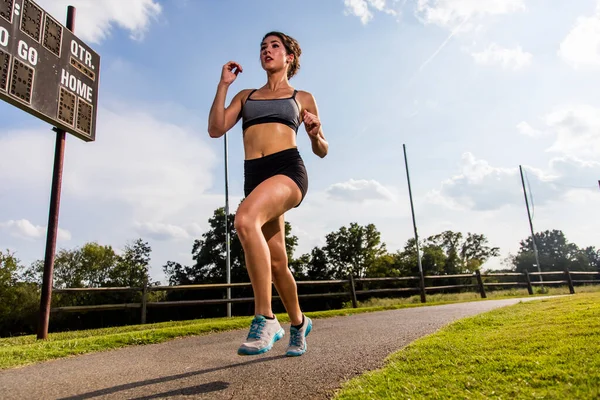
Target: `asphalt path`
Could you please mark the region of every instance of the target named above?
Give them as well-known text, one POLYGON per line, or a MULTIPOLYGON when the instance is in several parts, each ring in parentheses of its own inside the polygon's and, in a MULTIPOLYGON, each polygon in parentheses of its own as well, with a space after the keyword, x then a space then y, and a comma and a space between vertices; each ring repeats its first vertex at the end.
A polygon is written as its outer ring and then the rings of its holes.
POLYGON ((313 330, 308 337, 308 351, 303 356, 289 358, 284 356, 289 336, 289 324, 283 324, 286 334, 268 353, 258 356, 238 356, 236 350, 247 334, 247 329, 173 340, 155 345, 136 346, 54 360, 24 367, 0 371, 0 399, 204 399, 329 399, 341 383, 362 373, 383 366, 385 357, 419 338, 432 333, 455 320, 536 298, 529 297, 520 299, 490 300, 446 305, 411 308, 313 320, 313 330))

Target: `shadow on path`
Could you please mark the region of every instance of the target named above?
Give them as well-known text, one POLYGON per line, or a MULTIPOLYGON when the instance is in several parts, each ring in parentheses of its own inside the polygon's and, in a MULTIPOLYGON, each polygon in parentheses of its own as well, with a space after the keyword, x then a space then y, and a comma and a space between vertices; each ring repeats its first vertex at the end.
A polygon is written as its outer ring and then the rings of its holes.
POLYGON ((191 387, 183 388, 170 391, 147 396, 139 397, 131 399, 133 400, 148 400, 183 395, 188 396, 207 393, 223 390, 229 387, 229 383, 221 381, 212 382, 191 387))
MULTIPOLYGON (((59 400, 73 400, 88 399, 100 396, 116 393, 122 391, 155 384, 167 382, 190 377, 223 370, 259 363, 285 358, 285 355, 275 356, 257 359, 239 363, 226 365, 225 366, 195 371, 164 377, 129 383, 108 388, 94 391, 74 396, 64 397, 59 400)), ((149 399, 156 398, 155 396, 165 397, 180 394, 191 394, 206 393, 226 389, 230 384, 226 382, 218 381, 189 388, 179 389, 169 392, 146 397, 142 397, 138 399, 149 399)))

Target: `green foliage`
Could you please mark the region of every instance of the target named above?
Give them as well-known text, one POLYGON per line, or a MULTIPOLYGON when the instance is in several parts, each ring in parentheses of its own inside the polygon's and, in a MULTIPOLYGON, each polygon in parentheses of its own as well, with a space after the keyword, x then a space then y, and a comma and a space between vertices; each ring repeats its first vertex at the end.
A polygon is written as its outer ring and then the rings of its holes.
MULTIPOLYGON (((94 242, 85 243, 82 247, 73 249, 60 249, 55 256, 53 271, 53 286, 57 288, 106 287, 128 286, 133 287, 141 287, 146 280, 150 281, 149 270, 151 247, 140 238, 135 241, 126 244, 122 255, 118 255, 111 246, 104 246, 94 242)), ((34 282, 41 284, 44 267, 44 260, 36 260, 26 272, 27 281, 34 282)))
POLYGON ((150 280, 149 273, 149 264, 151 257, 151 248, 147 242, 142 241, 142 239, 137 239, 135 242, 126 244, 122 255, 118 257, 117 261, 113 268, 109 271, 109 280, 111 286, 124 287, 142 287, 146 282, 150 280))
MULTIPOLYGON (((471 273, 480 268, 488 259, 499 255, 499 247, 489 247, 487 238, 482 234, 467 233, 466 239, 462 233, 447 230, 437 235, 430 236, 420 243, 420 249, 422 253, 421 260, 424 275, 445 275, 471 273)), ((402 276, 419 276, 416 242, 414 238, 410 238, 406 243, 403 251, 399 253, 401 264, 402 276)))
POLYGON ((39 293, 36 285, 20 281, 20 277, 25 269, 13 253, 7 250, 6 252, 0 251, 0 336, 4 336, 10 334, 21 334, 30 332, 36 327, 36 314, 39 304, 39 293))
MULTIPOLYGON (((581 271, 600 271, 600 251, 593 247, 589 247, 582 249, 575 244, 569 242, 563 232, 559 230, 546 230, 546 231, 535 233, 536 244, 538 252, 540 267, 541 271, 562 271, 566 269, 581 271)), ((511 262, 516 272, 533 271, 537 271, 536 261, 531 237, 530 235, 527 239, 520 241, 520 249, 516 256, 511 257, 511 262)))
POLYGON ((363 226, 356 223, 351 223, 349 227, 342 226, 337 232, 332 232, 326 236, 326 244, 323 249, 331 266, 335 271, 334 276, 340 279, 345 278, 351 273, 356 277, 364 277, 368 267, 379 257, 386 254, 385 244, 381 242, 381 236, 374 224, 370 224, 363 226))

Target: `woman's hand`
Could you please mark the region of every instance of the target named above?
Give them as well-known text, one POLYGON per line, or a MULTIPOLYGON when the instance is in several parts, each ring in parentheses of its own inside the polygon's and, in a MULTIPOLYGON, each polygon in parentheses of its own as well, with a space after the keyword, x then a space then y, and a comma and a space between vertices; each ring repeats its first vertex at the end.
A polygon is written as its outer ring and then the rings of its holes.
POLYGON ((240 72, 243 72, 241 65, 233 61, 230 61, 223 66, 222 71, 220 82, 224 84, 229 85, 234 82, 240 72))
POLYGON ((311 113, 304 109, 303 119, 305 126, 307 132, 311 139, 318 139, 321 126, 321 123, 317 115, 311 113))

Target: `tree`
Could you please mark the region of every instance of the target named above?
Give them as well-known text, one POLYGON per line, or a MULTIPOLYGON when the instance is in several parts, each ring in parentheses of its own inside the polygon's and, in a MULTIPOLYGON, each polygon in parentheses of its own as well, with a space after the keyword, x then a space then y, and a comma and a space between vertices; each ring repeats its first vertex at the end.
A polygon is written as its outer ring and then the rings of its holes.
POLYGON ((335 275, 335 271, 330 267, 328 260, 327 254, 323 249, 315 246, 312 250, 310 255, 307 255, 309 260, 306 267, 306 275, 309 280, 327 280, 334 279, 335 275))
MULTIPOLYGON (((569 242, 564 234, 561 230, 546 230, 546 231, 535 233, 535 237, 541 271, 562 271, 567 268, 572 270, 587 271, 598 270, 598 264, 599 252, 593 247, 589 247, 581 250, 576 244, 569 242)), ((520 248, 516 256, 512 259, 514 268, 517 272, 532 271, 537 271, 535 256, 533 249, 531 235, 528 238, 520 241, 520 248)))
POLYGON ((335 270, 335 274, 336 278, 342 279, 347 277, 351 272, 356 278, 364 277, 367 269, 378 257, 386 253, 385 244, 381 242, 381 236, 374 224, 369 224, 365 226, 361 226, 356 223, 351 223, 348 228, 343 226, 336 232, 329 233, 326 237, 326 244, 324 248, 328 260, 335 270))
POLYGON ((600 272, 600 249, 596 250, 596 248, 592 246, 587 247, 580 252, 584 255, 584 259, 581 266, 580 265, 581 270, 590 271, 596 271, 600 272))
POLYGON ((366 272, 365 276, 369 278, 390 277, 396 277, 401 276, 402 272, 402 262, 400 253, 389 254, 387 253, 376 258, 373 263, 368 266, 366 272))
MULTIPOLYGON (((422 252, 421 262, 424 275, 439 275, 444 273, 448 263, 448 257, 443 249, 440 245, 426 242, 421 244, 420 248, 422 252)), ((399 253, 400 263, 400 267, 403 276, 419 276, 418 261, 416 247, 416 242, 414 238, 408 239, 402 252, 399 253)))
MULTIPOLYGON (((119 258, 110 244, 106 246, 100 245, 96 242, 89 242, 84 244, 81 248, 70 249, 60 249, 57 253, 55 257, 53 269, 53 286, 59 288, 105 287, 111 285, 111 275, 119 262, 119 258)), ((44 268, 44 260, 36 260, 26 273, 29 282, 41 282, 44 268)))
POLYGON ((444 250, 446 258, 444 268, 444 273, 449 274, 471 273, 477 270, 491 257, 499 256, 499 247, 489 247, 488 240, 484 234, 478 234, 468 233, 466 238, 463 239, 463 234, 459 232, 455 232, 448 230, 436 235, 427 238, 426 243, 437 247, 444 250))
POLYGON ((20 261, 15 257, 13 253, 8 250, 4 253, 0 250, 0 292, 14 285, 17 281, 18 277, 18 273, 21 268, 20 265, 20 261))
POLYGON ((151 248, 148 243, 139 238, 135 242, 126 244, 122 255, 118 257, 116 264, 109 272, 110 285, 122 287, 142 287, 146 282, 150 283, 149 271, 149 267, 151 248))
POLYGON ((20 260, 11 252, 7 250, 6 252, 0 251, 0 336, 12 335, 32 332, 34 330, 36 321, 36 312, 39 305, 39 292, 36 285, 22 282, 20 278, 25 269, 21 264, 20 260))

